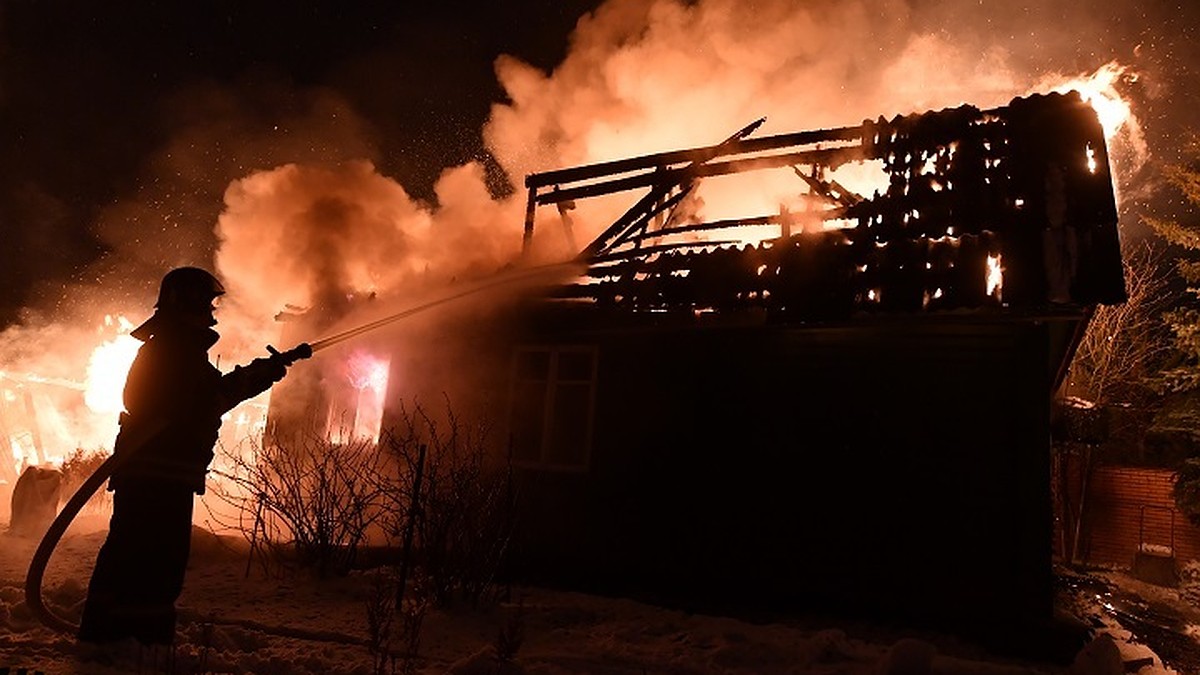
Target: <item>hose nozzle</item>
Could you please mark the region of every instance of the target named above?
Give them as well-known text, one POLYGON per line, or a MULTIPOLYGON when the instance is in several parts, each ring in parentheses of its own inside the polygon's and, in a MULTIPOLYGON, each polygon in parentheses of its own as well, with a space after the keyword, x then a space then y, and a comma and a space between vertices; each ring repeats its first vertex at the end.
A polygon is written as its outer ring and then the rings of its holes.
POLYGON ((284 365, 289 366, 299 360, 310 358, 313 354, 313 349, 311 345, 307 343, 302 343, 284 352, 280 352, 272 346, 268 345, 266 349, 273 357, 278 357, 284 365))

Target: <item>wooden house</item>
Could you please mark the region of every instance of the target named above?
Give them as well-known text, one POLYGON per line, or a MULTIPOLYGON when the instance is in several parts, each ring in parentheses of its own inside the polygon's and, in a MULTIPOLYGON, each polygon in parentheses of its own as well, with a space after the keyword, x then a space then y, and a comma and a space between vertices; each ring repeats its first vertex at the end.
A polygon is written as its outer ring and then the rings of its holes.
MULTIPOLYGON (((547 287, 451 313, 426 336, 390 353, 389 402, 440 391, 465 407, 492 405, 501 452, 511 459, 519 513, 507 571, 516 579, 653 598, 685 606, 844 611, 954 626, 1047 621, 1052 609, 1049 404, 1094 306, 1125 299, 1116 208, 1103 131, 1092 108, 1075 93, 1031 96, 990 111, 971 107, 867 121, 857 126, 752 138, 756 123, 716 145, 529 175, 525 242, 532 255, 546 229, 572 242, 587 201, 617 215, 574 259, 582 273, 547 287), (735 177, 746 182, 769 171, 793 176, 794 199, 765 213, 713 218, 693 206, 707 184, 735 177), (852 167, 867 167, 878 179, 869 194, 851 185, 852 167)), ((383 427, 398 409, 384 405, 383 427)))

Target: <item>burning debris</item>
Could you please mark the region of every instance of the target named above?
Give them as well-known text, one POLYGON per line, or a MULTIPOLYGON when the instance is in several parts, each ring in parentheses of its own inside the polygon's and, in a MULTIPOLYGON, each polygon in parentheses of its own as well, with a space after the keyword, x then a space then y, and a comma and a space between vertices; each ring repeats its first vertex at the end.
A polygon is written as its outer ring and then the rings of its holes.
MULTIPOLYGON (((56 469, 75 454, 108 453, 117 428, 117 419, 124 406, 122 395, 127 372, 141 342, 130 336, 133 325, 124 315, 104 315, 97 332, 98 338, 87 334, 63 340, 88 347, 87 339, 98 340, 89 351, 84 351, 79 368, 84 373, 80 379, 47 374, 69 369, 76 359, 63 357, 57 364, 51 351, 41 364, 37 359, 6 364, 12 370, 0 370, 0 443, 9 454, 0 464, 0 484, 5 494, 15 489, 19 477, 31 468, 56 469)), ((256 400, 241 405, 228 413, 222 431, 222 442, 234 445, 260 435, 265 425, 265 402, 256 400)))
MULTIPOLYGON (((1093 108, 1075 92, 1018 98, 1005 107, 985 111, 970 106, 866 122, 857 126, 747 139, 757 122, 717 146, 664 153, 530 175, 525 242, 531 241, 537 206, 575 207, 575 201, 645 188, 649 191, 578 254, 590 267, 585 280, 562 289, 561 296, 642 311, 725 311, 756 306, 793 321, 842 319, 856 313, 929 312, 993 307, 1026 310, 1055 306, 1121 302, 1124 298, 1115 203, 1103 129, 1093 108), (699 221, 693 214, 682 220, 678 213, 710 180, 775 170, 792 171, 799 180, 793 201, 780 204, 777 213, 699 221), (877 181, 850 190, 850 165, 874 165, 877 181)), ((569 220, 563 220, 568 238, 573 237, 569 220)))

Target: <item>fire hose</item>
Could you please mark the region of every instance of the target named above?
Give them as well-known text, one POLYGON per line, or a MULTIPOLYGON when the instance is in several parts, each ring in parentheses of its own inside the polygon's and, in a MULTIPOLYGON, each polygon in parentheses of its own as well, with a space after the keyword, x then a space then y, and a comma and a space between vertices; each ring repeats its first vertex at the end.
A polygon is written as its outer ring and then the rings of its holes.
MULTIPOLYGON (((127 441, 120 454, 115 453, 107 458, 82 484, 63 507, 45 533, 31 560, 26 578, 25 589, 26 604, 45 626, 57 631, 74 634, 79 627, 67 620, 54 614, 46 605, 42 596, 42 583, 45 570, 49 560, 66 530, 89 500, 120 466, 166 428, 166 423, 160 423, 146 428, 143 432, 127 441)), ((268 345, 268 352, 288 366, 301 359, 310 357, 315 350, 310 344, 301 344, 288 351, 280 352, 268 345)))
MULTIPOLYGON (((48 628, 66 633, 77 633, 78 626, 54 614, 45 604, 42 595, 42 584, 45 570, 50 558, 69 525, 104 482, 109 479, 115 470, 166 427, 165 423, 148 429, 140 436, 129 440, 120 455, 115 453, 109 457, 90 475, 65 504, 44 535, 31 560, 26 578, 25 597, 27 606, 48 628)), ((555 276, 570 271, 578 271, 578 264, 572 262, 543 265, 496 277, 489 281, 430 301, 312 342, 299 345, 288 351, 280 352, 268 345, 267 349, 273 357, 281 358, 288 366, 298 360, 311 357, 313 353, 390 324, 417 313, 499 286, 548 274, 555 276)))

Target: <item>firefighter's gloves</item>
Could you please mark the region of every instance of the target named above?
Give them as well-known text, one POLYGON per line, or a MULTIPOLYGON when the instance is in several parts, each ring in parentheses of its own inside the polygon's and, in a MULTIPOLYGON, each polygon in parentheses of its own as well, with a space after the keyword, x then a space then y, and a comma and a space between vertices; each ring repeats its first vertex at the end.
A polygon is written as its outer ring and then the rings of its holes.
POLYGON ((267 346, 267 350, 272 356, 255 359, 250 365, 256 375, 272 383, 280 381, 287 374, 287 368, 298 360, 311 357, 312 349, 307 343, 302 344, 288 351, 280 352, 272 346, 267 346))
POLYGON ((307 343, 302 343, 285 352, 280 352, 272 346, 268 345, 267 350, 273 357, 280 360, 284 366, 289 366, 298 360, 310 358, 313 353, 313 348, 307 343))
POLYGON ((287 374, 287 365, 277 354, 270 357, 262 357, 255 359, 246 367, 253 375, 254 379, 264 384, 278 382, 287 374))

